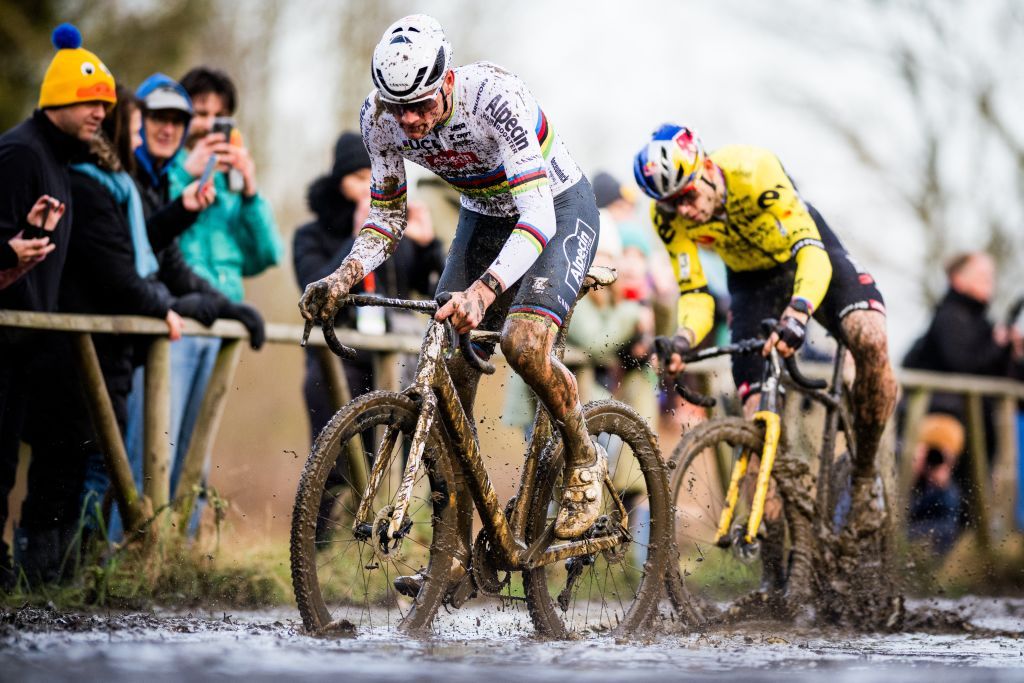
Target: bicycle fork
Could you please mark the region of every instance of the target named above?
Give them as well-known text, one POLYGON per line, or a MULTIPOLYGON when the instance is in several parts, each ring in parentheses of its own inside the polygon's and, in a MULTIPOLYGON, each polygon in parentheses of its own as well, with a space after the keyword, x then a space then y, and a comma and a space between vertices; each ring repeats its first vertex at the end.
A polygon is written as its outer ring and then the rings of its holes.
MULTIPOLYGON (((767 410, 762 410, 755 413, 753 417, 754 422, 761 423, 765 426, 764 446, 761 454, 761 463, 743 542, 749 545, 753 544, 762 521, 773 466, 781 434, 781 419, 777 413, 767 410)), ((734 464, 726 496, 726 505, 721 514, 715 542, 719 547, 728 547, 731 543, 730 532, 739 496, 740 483, 748 470, 750 453, 744 448, 734 464)))

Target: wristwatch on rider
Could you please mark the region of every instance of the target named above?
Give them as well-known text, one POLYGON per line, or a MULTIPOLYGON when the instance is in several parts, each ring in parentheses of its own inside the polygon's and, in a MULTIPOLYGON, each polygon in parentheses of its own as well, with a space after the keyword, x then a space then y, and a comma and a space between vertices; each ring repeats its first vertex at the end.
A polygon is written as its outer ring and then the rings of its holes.
POLYGON ((812 314, 813 310, 809 302, 805 299, 801 297, 793 297, 789 303, 789 307, 797 312, 802 313, 808 316, 812 314))
POLYGON ((496 297, 502 293, 504 289, 500 280, 489 271, 485 271, 483 275, 480 276, 479 281, 494 293, 496 297))

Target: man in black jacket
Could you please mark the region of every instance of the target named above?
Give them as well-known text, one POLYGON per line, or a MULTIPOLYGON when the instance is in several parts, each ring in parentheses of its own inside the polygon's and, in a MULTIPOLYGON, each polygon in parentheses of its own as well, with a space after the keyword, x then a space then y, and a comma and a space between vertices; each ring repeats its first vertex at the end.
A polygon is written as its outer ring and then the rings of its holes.
MULTIPOLYGON (((995 265, 991 257, 983 252, 962 253, 950 260, 946 267, 949 289, 937 306, 927 331, 913 346, 904 360, 904 367, 938 372, 1005 377, 1013 376, 1015 367, 1019 367, 1024 357, 1024 341, 1019 330, 991 322, 988 318, 988 309, 994 294, 996 276, 995 265)), ((991 457, 994 443, 991 406, 986 401, 984 415, 987 438, 987 453, 975 453, 967 449, 965 457, 959 458, 953 471, 953 481, 964 491, 969 483, 969 457, 991 457)), ((930 412, 950 414, 964 424, 965 414, 964 397, 960 394, 935 393, 930 406, 930 412)), ((966 522, 961 509, 961 523, 966 522)))
MULTIPOLYGON (((339 137, 335 147, 335 158, 331 173, 314 181, 308 189, 308 206, 318 217, 297 229, 293 240, 293 256, 296 275, 300 289, 334 271, 351 249, 357 229, 362 227, 369 206, 370 188, 370 160, 359 134, 347 131, 339 137)), ((435 238, 426 208, 415 202, 410 204, 409 225, 406 234, 410 239, 402 242, 393 258, 369 277, 356 289, 361 292, 368 291, 391 297, 408 297, 413 292, 432 297, 437 278, 444 266, 444 253, 441 243, 435 238)), ((304 390, 310 421, 311 437, 313 440, 332 415, 333 411, 319 359, 314 349, 307 348, 306 375, 304 390)), ((345 362, 345 372, 353 397, 373 390, 372 355, 363 352, 355 361, 345 362)), ((337 324, 351 328, 368 329, 357 321, 356 311, 347 308, 337 317, 337 324)), ((386 320, 385 330, 396 333, 395 319, 386 320)), ((358 309, 373 315, 382 309, 358 309)))
MULTIPOLYGON (((53 41, 58 50, 44 76, 37 109, 29 119, 0 136, 0 270, 15 266, 9 241, 23 231, 29 210, 41 195, 47 195, 66 208, 50 239, 55 248, 45 259, 0 293, 0 309, 17 309, 49 312, 55 310, 72 217, 68 162, 87 151, 87 142, 97 131, 106 113, 106 107, 115 102, 114 80, 106 66, 92 53, 81 48, 81 36, 74 27, 63 25, 54 30, 53 41)), ((0 529, 4 528, 7 516, 8 495, 13 483, 31 369, 30 363, 36 335, 10 329, 0 329, 0 529)), ((8 548, 0 539, 0 584, 6 587, 10 582, 8 548)))

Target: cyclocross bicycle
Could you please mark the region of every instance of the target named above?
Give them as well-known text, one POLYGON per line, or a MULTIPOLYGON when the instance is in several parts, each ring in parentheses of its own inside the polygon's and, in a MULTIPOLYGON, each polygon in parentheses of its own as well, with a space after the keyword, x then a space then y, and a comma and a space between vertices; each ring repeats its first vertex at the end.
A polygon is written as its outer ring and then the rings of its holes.
MULTIPOLYGON (((853 421, 843 375, 847 355, 845 345, 838 343, 829 381, 808 378, 800 371, 794 357, 782 359, 774 348, 764 362, 758 409, 750 419, 725 415, 708 420, 686 433, 671 456, 670 490, 675 506, 675 535, 679 556, 679 571, 668 572, 667 591, 680 614, 692 624, 705 622, 715 610, 686 589, 697 585, 703 594, 717 600, 733 598, 759 586, 778 593, 787 585, 801 600, 811 594, 813 545, 839 528, 848 512, 849 453, 853 453, 853 421), (782 419, 784 387, 792 389, 803 399, 803 410, 813 402, 825 407, 816 478, 805 463, 787 455, 787 441, 782 419), (766 535, 764 522, 766 501, 774 488, 783 502, 781 533, 766 535), (753 456, 760 460, 754 486, 746 480, 753 456), (763 577, 757 558, 764 558, 763 568, 775 570, 775 576, 763 577), (778 558, 777 567, 768 567, 771 556, 778 558)), ((719 356, 760 353, 766 340, 753 338, 722 346, 691 351, 683 356, 687 364, 719 356)), ((679 381, 676 387, 685 400, 708 409, 716 404, 716 399, 688 389, 679 381)), ((763 325, 769 332, 776 321, 765 320, 763 325)))
MULTIPOLYGON (((375 390, 342 407, 317 438, 302 474, 294 508, 291 538, 291 566, 296 599, 306 629, 314 633, 429 632, 441 608, 461 607, 471 596, 501 597, 506 605, 525 601, 537 635, 556 637, 633 633, 653 619, 671 557, 671 514, 667 478, 655 436, 637 412, 614 400, 591 402, 584 409, 589 429, 610 454, 601 517, 582 537, 568 541, 556 540, 553 531, 561 489, 563 450, 561 436, 545 409, 539 404, 516 495, 502 507, 488 473, 473 424, 461 406, 445 360, 457 349, 478 370, 489 373, 495 368, 477 356, 470 341, 497 343, 499 333, 478 331, 456 338, 449 323, 429 322, 412 385, 400 393, 375 390), (394 586, 396 576, 416 573, 424 577, 414 598, 407 597, 394 586), (466 548, 475 506, 483 523, 470 547, 466 548)), ((432 314, 438 303, 349 296, 345 304, 395 307, 432 314)), ((580 294, 615 281, 613 270, 592 268, 580 294)), ((355 353, 339 343, 330 324, 323 328, 329 347, 344 358, 355 353)), ((571 310, 559 334, 555 352, 562 357, 571 310)))

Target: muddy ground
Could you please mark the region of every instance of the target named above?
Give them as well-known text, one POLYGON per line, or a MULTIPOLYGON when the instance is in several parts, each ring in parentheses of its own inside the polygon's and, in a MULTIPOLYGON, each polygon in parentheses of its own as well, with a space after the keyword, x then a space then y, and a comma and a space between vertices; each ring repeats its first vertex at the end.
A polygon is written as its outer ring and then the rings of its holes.
MULTIPOLYGON (((136 613, 78 614, 31 608, 0 613, 0 681, 98 680, 146 682, 235 678, 255 681, 314 680, 341 675, 345 680, 404 681, 608 681, 665 679, 710 680, 820 680, 827 675, 830 683, 876 680, 944 682, 976 680, 1024 681, 1024 640, 1012 634, 1024 630, 1024 600, 962 599, 937 604, 963 613, 976 627, 1004 632, 939 634, 853 635, 816 629, 803 631, 768 623, 696 634, 671 633, 632 643, 607 638, 576 642, 540 642, 529 637, 529 620, 524 613, 483 605, 446 617, 444 630, 430 639, 416 640, 372 633, 356 638, 315 638, 304 635, 293 611, 271 611, 225 614, 136 613)), ((918 609, 937 605, 931 602, 911 605, 918 609)))

